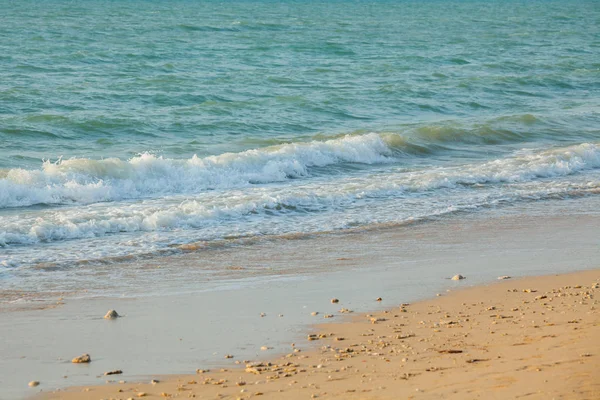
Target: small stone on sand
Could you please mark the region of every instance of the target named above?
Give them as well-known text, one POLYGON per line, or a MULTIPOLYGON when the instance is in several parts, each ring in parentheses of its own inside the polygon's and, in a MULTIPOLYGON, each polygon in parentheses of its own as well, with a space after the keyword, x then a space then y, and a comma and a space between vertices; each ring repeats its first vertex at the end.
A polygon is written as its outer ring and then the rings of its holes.
POLYGON ((32 381, 28 383, 28 386, 33 387, 35 387, 39 385, 41 383, 38 381, 32 381))
POLYGON ((122 374, 122 370, 112 370, 114 371, 109 371, 104 373, 105 376, 118 374, 122 374))
POLYGON ((83 354, 83 355, 76 357, 72 359, 72 363, 89 363, 91 362, 91 358, 89 354, 83 354))
POLYGON ((311 314, 312 316, 316 316, 320 313, 318 312, 314 311, 316 312, 312 312, 311 314))
POLYGON ((456 281, 464 279, 466 279, 466 277, 459 274, 456 275, 451 278, 451 279, 456 281))
POLYGON ((332 298, 331 301, 331 303, 339 303, 339 299, 335 298, 332 298))
POLYGON ((104 319, 115 319, 119 317, 119 315, 116 310, 112 309, 105 314, 104 319))
POLYGON ((496 279, 501 280, 511 279, 511 277, 506 275, 505 276, 501 276, 496 279))
POLYGON ((233 358, 233 355, 228 354, 226 355, 225 356, 226 359, 230 359, 233 358))
POLYGON ((380 298, 379 296, 376 300, 376 301, 381 302, 382 300, 381 296, 380 298))

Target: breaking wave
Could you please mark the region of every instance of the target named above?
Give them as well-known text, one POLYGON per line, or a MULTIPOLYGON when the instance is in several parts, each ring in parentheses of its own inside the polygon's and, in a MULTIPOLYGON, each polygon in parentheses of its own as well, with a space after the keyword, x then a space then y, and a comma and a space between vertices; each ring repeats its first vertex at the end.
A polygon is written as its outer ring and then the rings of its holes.
POLYGON ((235 153, 228 153, 202 158, 195 156, 189 159, 169 159, 146 153, 126 161, 115 158, 99 160, 77 158, 55 162, 46 161, 40 170, 11 169, 0 173, 0 208, 28 206, 38 204, 64 204, 75 203, 82 204, 178 194, 195 193, 209 189, 238 187, 254 184, 276 182, 308 176, 310 167, 322 167, 339 163, 354 163, 373 164, 393 161, 392 151, 380 135, 372 133, 360 136, 351 136, 325 141, 315 141, 304 143, 292 143, 235 153))
MULTIPOLYGON (((600 167, 600 144, 585 143, 578 145, 541 151, 520 151, 509 157, 483 162, 451 167, 434 167, 410 171, 394 168, 384 173, 377 173, 376 178, 368 175, 337 177, 317 182, 304 182, 294 185, 285 185, 205 192, 195 197, 175 196, 135 203, 107 203, 62 210, 49 210, 41 215, 37 212, 4 218, 4 226, 0 232, 0 245, 15 244, 29 244, 83 238, 90 238, 126 232, 143 232, 202 229, 245 218, 296 213, 322 213, 364 207, 364 202, 374 199, 416 198, 421 207, 434 209, 436 202, 445 196, 438 193, 442 190, 460 191, 460 202, 466 206, 475 201, 482 188, 493 189, 503 197, 509 198, 512 194, 532 198, 575 191, 596 193, 600 185, 597 181, 584 181, 577 185, 550 178, 559 178, 600 167), (526 183, 526 190, 517 186, 526 183)), ((382 153, 373 153, 373 158, 382 161, 389 160, 383 155, 386 147, 381 147, 382 153)), ((393 214, 382 218, 393 220, 393 214)), ((109 169, 114 176, 117 170, 109 169)))

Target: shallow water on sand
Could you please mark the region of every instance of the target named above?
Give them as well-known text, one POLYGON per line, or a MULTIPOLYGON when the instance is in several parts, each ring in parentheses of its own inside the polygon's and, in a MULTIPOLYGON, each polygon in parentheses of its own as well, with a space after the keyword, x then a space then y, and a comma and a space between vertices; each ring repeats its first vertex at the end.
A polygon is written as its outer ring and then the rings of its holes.
MULTIPOLYGON (((2 313, 0 320, 0 342, 4 344, 0 361, 0 399, 23 398, 39 389, 46 391, 65 386, 99 384, 105 381, 104 371, 120 368, 125 373, 115 380, 146 381, 166 373, 193 373, 196 368, 231 367, 235 360, 253 360, 288 353, 292 342, 304 351, 313 343, 305 340, 311 324, 343 321, 342 307, 358 312, 410 302, 453 290, 496 280, 497 276, 541 275, 596 268, 600 252, 600 216, 595 198, 554 202, 555 215, 546 215, 532 202, 533 210, 525 206, 508 209, 501 215, 478 213, 403 227, 382 228, 363 232, 266 241, 171 256, 145 263, 125 265, 121 268, 78 268, 77 273, 88 277, 73 275, 67 281, 93 282, 82 300, 67 296, 58 307, 56 293, 49 309, 2 313), (90 365, 71 365, 70 358, 84 352, 91 354, 93 361, 90 365), (115 321, 106 321, 101 317, 112 307, 124 316, 115 321), (32 378, 43 382, 39 388, 31 389, 26 385, 32 378), (453 281, 448 278, 459 272, 466 280, 453 281), (100 293, 110 293, 111 297, 89 298, 100 293), (322 318, 325 313, 335 314, 334 320, 322 318), (234 360, 224 360, 224 354, 234 354, 234 360), (329 302, 334 297, 341 299, 339 305, 329 302), (264 345, 274 348, 270 351, 259 350, 264 345)), ((16 301, 13 307, 30 307, 39 302, 16 301)))

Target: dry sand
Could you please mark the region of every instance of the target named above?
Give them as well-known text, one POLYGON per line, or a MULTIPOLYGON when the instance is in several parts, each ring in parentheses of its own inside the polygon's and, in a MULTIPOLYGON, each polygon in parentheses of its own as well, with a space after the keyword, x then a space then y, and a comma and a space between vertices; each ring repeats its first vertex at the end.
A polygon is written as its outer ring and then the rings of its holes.
MULTIPOLYGON (((353 314, 344 309, 344 299, 340 297, 339 308, 334 320, 344 319, 344 323, 329 323, 314 327, 314 331, 307 333, 312 339, 290 345, 290 354, 275 356, 267 362, 242 361, 235 358, 223 360, 226 370, 216 370, 181 376, 154 377, 159 382, 130 382, 72 388, 61 391, 39 393, 36 399, 125 399, 134 398, 261 399, 470 399, 474 398, 495 399, 600 399, 600 321, 595 296, 600 290, 600 269, 563 275, 504 280, 497 283, 444 294, 431 300, 392 308, 372 314, 353 314)), ((106 378, 118 382, 118 374, 106 378)))

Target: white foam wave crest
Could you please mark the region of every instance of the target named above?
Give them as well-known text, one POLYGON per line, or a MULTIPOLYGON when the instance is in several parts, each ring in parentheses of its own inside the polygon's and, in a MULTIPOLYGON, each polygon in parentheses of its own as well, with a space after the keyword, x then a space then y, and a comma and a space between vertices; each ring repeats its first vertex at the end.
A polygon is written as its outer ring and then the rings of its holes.
POLYGON ((38 204, 66 204, 70 203, 87 204, 98 202, 151 197, 185 193, 195 193, 208 189, 246 186, 258 183, 280 182, 290 178, 306 177, 310 167, 319 167, 345 162, 371 164, 392 161, 392 151, 380 135, 372 133, 359 136, 347 136, 336 139, 303 143, 293 143, 236 153, 229 153, 201 158, 196 156, 183 160, 163 158, 150 154, 143 154, 126 161, 115 159, 94 160, 85 158, 62 160, 55 163, 44 162, 41 170, 11 169, 0 180, 0 208, 28 206, 38 204))
MULTIPOLYGON (((465 208, 472 201, 482 202, 479 197, 482 187, 499 198, 509 198, 513 194, 528 198, 573 190, 597 189, 600 185, 597 180, 584 181, 576 187, 566 185, 564 180, 549 180, 600 167, 600 146, 591 143, 574 146, 538 152, 522 152, 511 157, 484 163, 450 167, 441 167, 408 172, 395 169, 385 173, 290 184, 230 190, 207 191, 193 197, 175 196, 132 203, 102 203, 61 210, 50 210, 0 218, 0 245, 15 244, 31 244, 72 239, 101 237, 105 235, 131 232, 180 231, 196 230, 200 236, 221 237, 233 233, 258 218, 297 213, 302 215, 344 212, 352 207, 361 218, 361 223, 369 223, 369 207, 365 207, 365 201, 387 199, 403 204, 404 217, 411 217, 411 208, 418 207, 414 214, 426 215, 448 199, 449 194, 442 191, 449 189, 458 197, 465 208), (236 221, 235 227, 226 227, 227 221, 236 221), (527 182, 526 190, 518 186, 527 182), (474 191, 472 185, 480 185, 474 191)), ((373 216, 373 221, 393 221, 394 214, 373 216)), ((290 219, 285 221, 287 231, 297 230, 290 219)), ((316 229, 327 229, 328 225, 318 226, 322 221, 314 223, 316 229)))
POLYGON ((424 189, 432 189, 444 187, 455 187, 459 185, 470 185, 492 183, 510 183, 530 181, 540 179, 567 176, 575 173, 600 167, 600 145, 592 143, 583 143, 583 144, 541 151, 524 150, 508 158, 494 160, 478 165, 471 165, 448 168, 435 168, 424 173, 418 172, 412 174, 413 183, 421 182, 419 186, 424 189))

